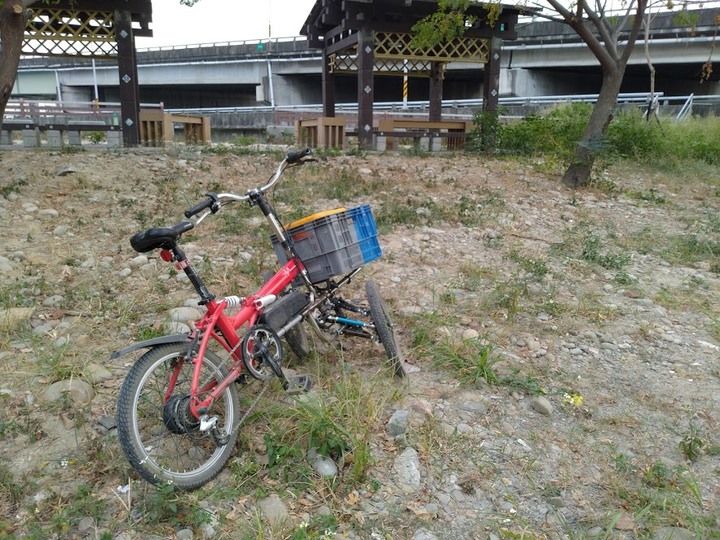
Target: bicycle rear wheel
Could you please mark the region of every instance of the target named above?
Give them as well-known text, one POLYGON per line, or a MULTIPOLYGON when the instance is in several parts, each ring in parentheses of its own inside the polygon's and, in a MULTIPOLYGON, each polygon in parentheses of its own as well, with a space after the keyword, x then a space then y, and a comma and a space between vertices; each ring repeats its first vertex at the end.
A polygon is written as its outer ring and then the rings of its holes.
MULTIPOLYGON (((216 429, 200 430, 200 422, 190 413, 190 387, 195 364, 184 359, 188 346, 184 343, 156 346, 144 354, 130 370, 120 390, 117 407, 118 440, 130 464, 146 480, 154 484, 169 482, 184 490, 197 489, 218 475, 232 454, 238 434, 235 428, 239 421, 239 404, 236 384, 229 385, 208 411, 208 416, 217 418, 216 429), (171 391, 170 384, 174 377, 175 381, 171 391)), ((203 360, 198 387, 207 390, 227 377, 228 373, 218 356, 208 350, 203 360)))
POLYGON ((404 366, 404 358, 401 350, 397 342, 395 330, 384 301, 374 281, 368 280, 365 285, 371 318, 378 338, 385 350, 388 360, 392 366, 397 377, 406 377, 406 372, 404 366))

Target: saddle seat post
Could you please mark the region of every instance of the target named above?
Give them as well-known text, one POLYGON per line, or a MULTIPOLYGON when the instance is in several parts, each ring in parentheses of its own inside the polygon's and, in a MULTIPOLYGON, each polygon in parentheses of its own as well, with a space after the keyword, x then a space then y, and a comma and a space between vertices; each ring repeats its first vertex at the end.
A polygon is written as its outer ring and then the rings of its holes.
POLYGON ((169 247, 162 250, 161 254, 161 258, 167 262, 175 262, 175 266, 177 270, 182 270, 187 276, 200 297, 199 305, 205 305, 214 300, 215 296, 209 291, 183 251, 175 241, 169 247))

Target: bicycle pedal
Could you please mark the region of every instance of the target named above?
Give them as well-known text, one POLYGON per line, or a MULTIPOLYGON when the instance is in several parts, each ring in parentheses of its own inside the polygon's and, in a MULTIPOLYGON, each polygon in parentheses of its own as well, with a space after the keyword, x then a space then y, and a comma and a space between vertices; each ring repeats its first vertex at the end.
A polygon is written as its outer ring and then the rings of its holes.
POLYGON ((299 375, 288 377, 284 386, 286 393, 290 395, 296 395, 307 392, 313 387, 313 382, 310 376, 306 374, 299 375))

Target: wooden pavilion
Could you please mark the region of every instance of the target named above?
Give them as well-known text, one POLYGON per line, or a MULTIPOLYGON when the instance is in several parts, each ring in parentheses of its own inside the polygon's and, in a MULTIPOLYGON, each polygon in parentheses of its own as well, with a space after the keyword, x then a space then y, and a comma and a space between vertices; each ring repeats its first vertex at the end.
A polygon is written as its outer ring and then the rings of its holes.
POLYGON ((427 77, 429 81, 430 108, 427 127, 437 126, 441 119, 442 86, 446 65, 451 62, 471 62, 484 64, 483 95, 484 110, 496 111, 499 93, 500 55, 502 41, 517 39, 516 26, 521 8, 500 5, 487 8, 480 4, 472 4, 466 13, 470 16, 465 35, 448 43, 444 43, 432 48, 418 49, 412 46, 413 26, 422 19, 438 10, 438 2, 434 0, 317 0, 300 32, 307 37, 309 46, 323 50, 322 91, 323 117, 335 118, 335 77, 339 74, 353 74, 357 75, 358 115, 358 140, 360 148, 371 148, 373 138, 373 103, 375 75, 427 77))
POLYGON ((118 59, 121 106, 120 117, 123 134, 123 141, 126 146, 137 146, 140 141, 140 108, 138 76, 134 36, 152 37, 152 31, 149 26, 152 20, 152 9, 151 0, 55 0, 51 2, 36 2, 28 11, 28 22, 26 27, 22 50, 23 55, 118 59))

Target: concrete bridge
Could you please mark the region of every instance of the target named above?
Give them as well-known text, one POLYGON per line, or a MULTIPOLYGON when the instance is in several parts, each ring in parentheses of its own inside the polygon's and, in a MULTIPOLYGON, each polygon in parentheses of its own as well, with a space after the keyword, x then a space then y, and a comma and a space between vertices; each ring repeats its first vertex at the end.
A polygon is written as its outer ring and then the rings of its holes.
MULTIPOLYGON (((309 48, 304 37, 142 49, 137 52, 141 102, 162 103, 167 109, 232 108, 266 105, 279 108, 321 103, 321 58, 319 50, 309 48)), ((518 28, 519 40, 504 44, 502 51, 501 96, 545 96, 555 94, 592 94, 600 91, 601 73, 597 61, 572 30, 564 24, 539 21, 525 21, 518 28)), ((663 14, 654 19, 649 43, 650 55, 657 71, 656 90, 668 95, 697 95, 720 94, 717 69, 710 80, 701 82, 701 66, 708 60, 717 27, 715 20, 718 10, 706 9, 696 12, 694 28, 678 23, 674 13, 663 14)), ((119 101, 118 73, 116 64, 84 59, 30 58, 22 60, 13 97, 86 102, 95 98, 107 102, 119 101)), ((483 65, 449 64, 446 74, 443 95, 445 101, 479 99, 482 95, 483 65)), ((648 92, 649 74, 642 40, 638 40, 630 62, 621 93, 648 92)), ((375 103, 402 101, 402 78, 376 77, 375 103)), ((357 99, 356 78, 350 75, 337 77, 337 103, 354 103, 357 99)), ((419 101, 428 100, 428 80, 410 78, 408 100, 419 101)))

